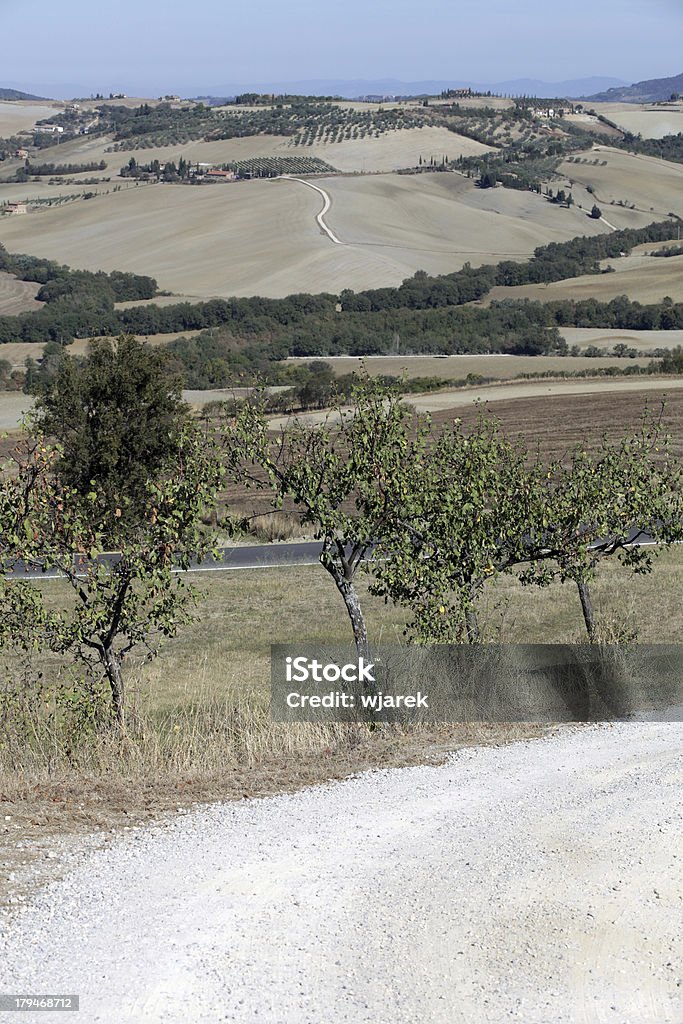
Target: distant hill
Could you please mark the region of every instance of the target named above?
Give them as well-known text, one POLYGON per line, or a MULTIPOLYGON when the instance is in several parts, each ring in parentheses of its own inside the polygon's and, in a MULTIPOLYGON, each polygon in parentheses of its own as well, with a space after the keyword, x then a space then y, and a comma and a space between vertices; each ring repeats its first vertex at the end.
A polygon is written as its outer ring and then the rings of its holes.
POLYGON ((348 98, 371 96, 437 96, 444 90, 469 87, 478 92, 491 92, 497 95, 580 98, 600 89, 622 86, 626 83, 616 78, 594 77, 589 78, 550 83, 534 79, 522 79, 493 83, 476 83, 465 80, 438 80, 406 81, 395 79, 367 80, 310 80, 283 82, 252 83, 248 86, 227 85, 213 93, 204 89, 204 95, 196 97, 210 102, 214 97, 233 97, 237 94, 251 92, 317 96, 337 96, 348 98))
POLYGON ((27 100, 31 101, 44 100, 47 98, 37 96, 12 89, 0 88, 0 100, 10 101, 17 100, 27 100))
POLYGON ((683 95, 683 74, 673 77, 649 80, 643 81, 627 87, 612 88, 586 98, 597 101, 614 102, 649 102, 667 100, 674 94, 683 95))

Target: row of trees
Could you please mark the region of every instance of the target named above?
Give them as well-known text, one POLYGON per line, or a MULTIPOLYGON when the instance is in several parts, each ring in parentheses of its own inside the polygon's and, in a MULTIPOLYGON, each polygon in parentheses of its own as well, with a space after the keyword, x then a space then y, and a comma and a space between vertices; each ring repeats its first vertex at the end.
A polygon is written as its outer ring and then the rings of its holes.
POLYGON ((352 406, 322 426, 296 425, 274 438, 261 409, 247 403, 226 427, 223 436, 235 479, 259 490, 270 488, 274 510, 290 502, 323 543, 322 561, 344 600, 358 650, 367 652, 368 635, 355 581, 359 571, 372 571, 371 592, 405 607, 411 616, 406 633, 414 642, 480 642, 481 634, 476 611, 485 587, 503 574, 515 574, 523 585, 545 587, 555 580, 576 584, 590 642, 600 636, 589 589, 601 560, 610 556, 637 572, 649 572, 660 548, 633 545, 642 537, 670 544, 683 536, 683 476, 658 419, 646 414, 639 429, 613 443, 605 438, 595 452, 579 445, 566 458, 549 464, 503 434, 498 423, 482 414, 474 429, 465 429, 459 419, 438 433, 403 405, 396 390, 365 379, 354 390, 352 406))
MULTIPOLYGON (((5 570, 0 579, 0 644, 50 650, 83 671, 90 687, 99 679, 107 686, 111 715, 123 723, 126 703, 124 660, 135 649, 154 655, 159 640, 173 635, 190 617, 195 593, 179 570, 208 555, 215 543, 205 523, 215 520, 216 501, 227 482, 268 491, 273 510, 288 504, 321 542, 321 560, 343 601, 358 650, 367 652, 368 632, 358 593, 358 574, 372 572, 371 592, 408 610, 410 642, 481 641, 477 610, 484 590, 501 574, 515 574, 523 585, 546 587, 553 579, 576 584, 590 641, 601 637, 591 603, 590 584, 602 559, 611 556, 637 572, 649 572, 659 548, 632 546, 644 533, 665 544, 682 538, 681 473, 657 419, 646 416, 639 430, 593 451, 579 447, 564 460, 548 465, 508 437, 484 414, 469 431, 457 420, 440 432, 404 407, 396 390, 363 377, 354 384, 350 407, 319 427, 299 425, 271 434, 261 401, 250 401, 218 422, 208 436, 181 401, 177 381, 169 380, 163 354, 124 336, 116 343, 95 343, 85 364, 66 358, 39 398, 37 414, 0 485, 0 549, 5 570), (57 570, 72 590, 72 599, 59 606, 43 600, 42 590, 12 571, 25 566, 57 570)), ((239 531, 251 517, 229 513, 223 526, 239 531)))

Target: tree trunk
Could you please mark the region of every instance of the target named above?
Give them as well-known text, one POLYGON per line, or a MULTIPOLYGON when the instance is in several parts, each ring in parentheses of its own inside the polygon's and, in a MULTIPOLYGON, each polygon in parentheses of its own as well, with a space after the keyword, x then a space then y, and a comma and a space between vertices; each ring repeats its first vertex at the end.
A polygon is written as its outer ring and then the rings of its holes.
POLYGON ((351 625, 358 656, 369 660, 369 648, 366 624, 357 593, 352 582, 342 575, 332 572, 335 583, 344 601, 351 625))
POLYGON ((110 649, 105 649, 101 656, 105 672, 110 685, 112 697, 112 705, 115 717, 119 726, 122 726, 124 722, 124 686, 121 669, 121 662, 119 657, 110 649))
POLYGON ((481 638, 476 611, 471 607, 465 611, 465 617, 467 640, 469 644, 476 644, 480 643, 481 638))
POLYGON ((596 624, 593 606, 589 587, 587 582, 579 580, 577 586, 580 598, 585 625, 590 643, 594 643, 596 634, 596 624))

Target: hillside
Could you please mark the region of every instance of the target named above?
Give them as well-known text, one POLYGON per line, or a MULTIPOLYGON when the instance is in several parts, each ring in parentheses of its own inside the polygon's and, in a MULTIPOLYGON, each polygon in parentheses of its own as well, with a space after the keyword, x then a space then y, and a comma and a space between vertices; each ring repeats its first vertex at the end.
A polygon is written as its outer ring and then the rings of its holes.
POLYGON ((45 98, 12 89, 4 88, 0 88, 0 100, 17 101, 25 101, 44 100, 45 98))
POLYGON ((683 73, 672 77, 642 81, 631 86, 612 88, 604 92, 593 95, 589 99, 602 102, 631 102, 636 103, 669 100, 673 94, 683 94, 683 73))

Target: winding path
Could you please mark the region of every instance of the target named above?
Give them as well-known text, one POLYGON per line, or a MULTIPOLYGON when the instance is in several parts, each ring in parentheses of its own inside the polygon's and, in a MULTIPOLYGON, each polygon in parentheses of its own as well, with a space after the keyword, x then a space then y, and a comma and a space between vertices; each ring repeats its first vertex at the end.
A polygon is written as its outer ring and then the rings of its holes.
POLYGON ((283 175, 286 180, 295 181, 307 186, 322 195, 324 202, 323 208, 317 216, 316 219, 323 232, 328 236, 333 243, 340 245, 346 244, 341 241, 329 227, 326 223, 324 219, 331 206, 331 200, 329 194, 320 187, 304 179, 283 175))

